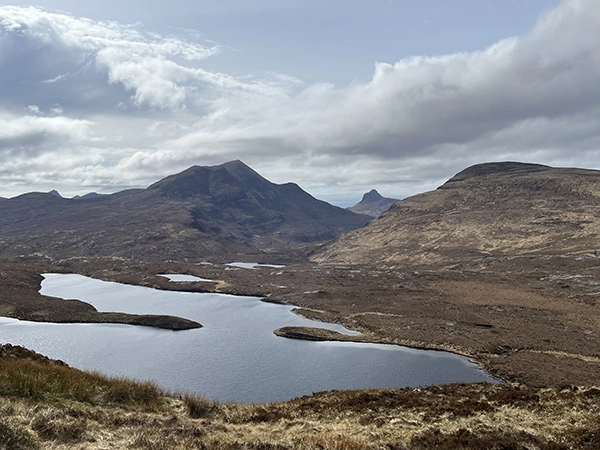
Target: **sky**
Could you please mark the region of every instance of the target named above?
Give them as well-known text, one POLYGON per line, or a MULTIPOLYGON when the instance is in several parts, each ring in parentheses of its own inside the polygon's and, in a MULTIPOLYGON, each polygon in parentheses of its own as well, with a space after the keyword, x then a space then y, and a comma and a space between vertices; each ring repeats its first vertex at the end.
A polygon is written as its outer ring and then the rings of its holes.
POLYGON ((194 165, 216 165, 238 158, 274 183, 296 182, 315 197, 347 207, 359 201, 363 193, 375 188, 386 197, 402 198, 435 188, 461 170, 476 163, 507 160, 600 169, 600 9, 598 0, 203 0, 105 0, 99 3, 68 0, 35 0, 0 3, 0 197, 11 197, 27 192, 57 190, 65 197, 93 192, 108 193, 147 185, 194 165))

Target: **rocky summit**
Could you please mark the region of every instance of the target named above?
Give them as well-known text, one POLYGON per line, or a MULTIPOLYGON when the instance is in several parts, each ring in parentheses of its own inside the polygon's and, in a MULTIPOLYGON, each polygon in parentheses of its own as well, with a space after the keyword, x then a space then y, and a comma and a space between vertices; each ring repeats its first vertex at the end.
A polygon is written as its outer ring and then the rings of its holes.
POLYGON ((554 168, 542 165, 511 162, 478 164, 461 171, 436 190, 409 197, 393 205, 388 211, 365 227, 345 234, 313 255, 315 261, 333 263, 400 265, 405 264, 431 264, 449 266, 468 260, 492 256, 547 255, 573 254, 578 255, 594 255, 600 244, 600 171, 568 168, 554 168))
POLYGON ((0 205, 0 256, 43 254, 51 257, 104 256, 156 260, 184 260, 193 261, 242 254, 257 255, 332 239, 342 233, 364 225, 372 218, 337 207, 316 199, 293 183, 279 185, 270 182, 240 161, 234 161, 218 166, 195 166, 157 182, 146 189, 129 190, 110 195, 66 199, 51 193, 31 193, 3 201, 0 205))
POLYGON ((365 214, 373 217, 377 217, 390 208, 395 202, 399 201, 398 199, 382 197, 377 190, 373 189, 364 195, 361 201, 348 209, 358 214, 365 214))

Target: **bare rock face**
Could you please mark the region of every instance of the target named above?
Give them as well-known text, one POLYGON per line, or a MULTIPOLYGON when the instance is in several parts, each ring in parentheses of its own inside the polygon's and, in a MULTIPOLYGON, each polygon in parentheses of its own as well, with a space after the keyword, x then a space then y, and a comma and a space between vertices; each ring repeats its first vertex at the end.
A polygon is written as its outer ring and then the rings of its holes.
POLYGON ((388 211, 365 227, 343 235, 313 255, 315 261, 327 263, 373 263, 391 266, 409 264, 427 264, 448 265, 478 257, 535 254, 580 254, 593 255, 600 236, 600 171, 552 167, 512 162, 502 162, 475 165, 462 171, 436 190, 407 198, 393 205, 388 211))
POLYGON ((358 214, 364 214, 373 217, 377 217, 390 208, 395 202, 399 201, 398 199, 388 198, 382 196, 374 189, 369 192, 364 194, 362 200, 355 205, 347 209, 358 214))
POLYGON ((161 260, 175 259, 193 261, 242 253, 258 255, 278 249, 333 239, 342 233, 363 226, 372 218, 359 215, 314 198, 293 183, 279 185, 270 182, 240 161, 233 161, 222 165, 206 167, 194 166, 183 172, 166 178, 145 189, 123 191, 112 195, 90 196, 77 199, 66 199, 51 193, 30 193, 0 202, 0 256, 29 255, 33 254, 61 258, 76 256, 106 256, 136 259, 161 260))

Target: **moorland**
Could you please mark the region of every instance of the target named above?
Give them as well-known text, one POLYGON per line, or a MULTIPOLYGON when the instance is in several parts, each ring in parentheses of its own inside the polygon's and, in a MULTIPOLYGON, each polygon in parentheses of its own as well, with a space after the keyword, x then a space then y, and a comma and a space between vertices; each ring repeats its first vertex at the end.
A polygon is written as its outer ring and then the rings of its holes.
MULTIPOLYGON (((598 310, 600 255, 599 172, 516 163, 482 164, 468 168, 434 191, 402 200, 374 220, 319 202, 294 185, 273 185, 239 162, 208 168, 196 168, 166 179, 145 190, 117 194, 113 197, 72 200, 39 194, 1 201, 0 315, 36 321, 100 322, 105 321, 172 328, 191 326, 172 316, 139 317, 96 312, 83 302, 52 299, 38 294, 42 272, 77 273, 95 278, 156 288, 259 296, 266 301, 294 304, 305 317, 341 323, 362 333, 358 340, 446 350, 469 356, 506 385, 461 385, 390 391, 324 393, 274 405, 223 405, 203 400, 201 417, 190 416, 184 395, 160 392, 158 406, 123 405, 110 401, 101 404, 57 394, 3 392, 4 411, 13 411, 1 424, 5 437, 20 430, 37 446, 62 445, 60 432, 46 440, 32 424, 37 411, 53 411, 59 422, 84 423, 80 437, 67 444, 84 448, 109 448, 120 445, 141 448, 483 448, 598 448, 600 440, 597 388, 600 384, 600 317, 598 310), (222 265, 233 260, 286 264, 283 268, 236 269, 222 265), (210 282, 170 283, 158 273, 183 273, 214 280, 210 282)), ((338 339, 317 329, 282 330, 279 335, 309 339, 338 339)))

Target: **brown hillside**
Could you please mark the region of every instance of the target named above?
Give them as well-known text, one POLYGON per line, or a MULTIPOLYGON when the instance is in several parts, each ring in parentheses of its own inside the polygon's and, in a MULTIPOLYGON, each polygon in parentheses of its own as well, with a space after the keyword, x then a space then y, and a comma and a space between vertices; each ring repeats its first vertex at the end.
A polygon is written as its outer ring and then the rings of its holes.
POLYGON ((511 162, 477 164, 459 173, 436 190, 404 199, 366 227, 343 235, 313 255, 315 261, 325 263, 373 263, 391 266, 409 264, 431 264, 448 266, 477 257, 537 254, 593 254, 600 245, 600 171, 552 167, 511 162))

